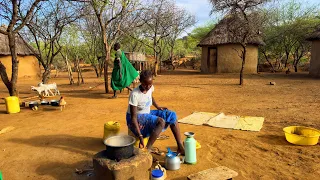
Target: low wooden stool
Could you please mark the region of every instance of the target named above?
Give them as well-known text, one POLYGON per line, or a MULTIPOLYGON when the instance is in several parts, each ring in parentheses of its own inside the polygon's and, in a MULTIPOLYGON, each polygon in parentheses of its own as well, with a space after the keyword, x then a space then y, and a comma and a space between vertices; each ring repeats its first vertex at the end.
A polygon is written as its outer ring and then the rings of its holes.
POLYGON ((218 166, 220 167, 213 168, 198 172, 199 173, 192 174, 188 176, 188 180, 224 180, 228 180, 233 178, 239 175, 237 174, 239 173, 235 172, 235 171, 223 166, 218 166))

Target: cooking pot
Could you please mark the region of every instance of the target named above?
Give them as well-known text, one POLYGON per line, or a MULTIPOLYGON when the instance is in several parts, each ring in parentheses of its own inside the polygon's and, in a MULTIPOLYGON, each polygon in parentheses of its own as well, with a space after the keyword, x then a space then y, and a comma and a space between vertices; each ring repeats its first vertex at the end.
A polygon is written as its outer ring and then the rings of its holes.
POLYGON ((50 103, 52 106, 59 106, 59 100, 51 100, 50 103))
POLYGON ((41 105, 49 105, 49 102, 45 100, 43 100, 39 103, 41 103, 41 105))
POLYGON ((29 108, 33 109, 31 108, 35 107, 38 107, 39 105, 37 101, 32 101, 30 102, 29 103, 29 108))
POLYGON ((133 156, 134 154, 134 145, 135 141, 136 141, 134 137, 127 135, 121 135, 117 136, 113 136, 108 138, 104 141, 104 143, 106 146, 106 152, 107 158, 111 159, 112 160, 119 161, 123 159, 127 159, 133 156))
POLYGON ((165 168, 168 170, 176 170, 180 169, 180 164, 184 162, 183 158, 181 161, 179 155, 176 153, 171 151, 169 147, 168 149, 168 153, 166 154, 165 163, 165 168))

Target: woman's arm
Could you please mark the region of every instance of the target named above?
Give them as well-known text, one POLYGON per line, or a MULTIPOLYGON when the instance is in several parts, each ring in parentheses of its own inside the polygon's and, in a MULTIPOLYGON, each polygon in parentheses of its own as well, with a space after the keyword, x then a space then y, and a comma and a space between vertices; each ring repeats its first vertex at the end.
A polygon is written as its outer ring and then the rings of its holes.
POLYGON ((121 72, 122 68, 121 60, 120 57, 118 63, 119 61, 119 70, 120 68, 119 72, 120 74, 119 75, 122 80, 122 73, 121 75, 122 70, 121 72))
POLYGON ((130 107, 131 119, 135 129, 136 133, 137 134, 138 134, 140 142, 139 145, 139 149, 141 144, 142 148, 146 147, 145 146, 144 143, 143 136, 140 131, 140 130, 137 119, 137 107, 132 105, 130 105, 130 107))
POLYGON ((135 129, 137 135, 140 136, 141 136, 141 134, 138 123, 137 118, 137 107, 132 105, 130 105, 130 109, 131 119, 135 129))
POLYGON ((165 107, 159 107, 154 98, 152 96, 152 101, 153 105, 156 109, 161 110, 168 109, 165 107))
POLYGON ((120 78, 122 78, 122 73, 121 75, 122 70, 121 72, 122 66, 121 59, 122 53, 120 49, 116 51, 116 55, 115 59, 118 60, 119 70, 120 68, 119 73, 120 78))

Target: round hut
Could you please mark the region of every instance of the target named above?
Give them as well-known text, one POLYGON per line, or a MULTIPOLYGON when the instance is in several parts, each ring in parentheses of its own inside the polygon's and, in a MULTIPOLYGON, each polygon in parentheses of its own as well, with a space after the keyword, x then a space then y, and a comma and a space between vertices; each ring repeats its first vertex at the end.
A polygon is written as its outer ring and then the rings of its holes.
MULTIPOLYGON (((242 64, 242 60, 240 56, 242 49, 241 43, 243 40, 243 35, 245 31, 243 29, 243 20, 237 15, 227 15, 201 40, 198 46, 202 47, 201 68, 201 73, 239 73, 241 69, 242 64)), ((247 45, 246 62, 244 70, 244 73, 248 74, 257 73, 258 57, 258 46, 264 44, 261 38, 258 33, 260 31, 255 31, 251 29, 247 37, 247 45)))
MULTIPOLYGON (((21 77, 34 78, 38 76, 39 74, 39 64, 37 59, 35 55, 30 49, 31 48, 20 36, 16 36, 16 47, 17 57, 19 61, 19 68, 18 77, 21 78, 21 77)), ((7 73, 8 77, 10 77, 12 72, 12 60, 11 53, 9 47, 9 43, 7 35, 1 34, 0 32, 0 61, 6 68, 7 73)))
POLYGON ((319 29, 312 34, 306 39, 312 42, 311 54, 311 58, 309 70, 309 74, 314 77, 320 77, 320 50, 319 52, 320 46, 320 29, 319 29))

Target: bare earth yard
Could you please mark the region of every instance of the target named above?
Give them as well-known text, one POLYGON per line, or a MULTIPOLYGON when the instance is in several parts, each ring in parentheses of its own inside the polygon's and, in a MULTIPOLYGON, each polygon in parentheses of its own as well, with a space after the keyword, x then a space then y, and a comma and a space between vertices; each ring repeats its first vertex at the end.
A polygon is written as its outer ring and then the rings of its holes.
MULTIPOLYGON (((265 116, 265 122, 261 132, 250 132, 200 126, 194 126, 181 124, 181 132, 190 131, 195 132, 195 137, 203 147, 197 151, 198 161, 197 165, 182 165, 180 170, 168 173, 168 179, 186 179, 186 175, 210 168, 220 166, 226 166, 238 172, 239 176, 234 179, 318 179, 320 175, 320 144, 308 147, 291 145, 285 139, 281 128, 292 125, 298 125, 309 126, 320 129, 320 80, 310 78, 305 74, 262 74, 245 76, 245 87, 238 86, 238 74, 222 75, 203 75, 195 71, 182 70, 167 72, 156 78, 154 96, 159 104, 177 112, 178 117, 182 118, 195 111, 214 112, 223 112, 227 114, 255 116, 265 116), (266 85, 271 81, 276 81, 276 86, 266 85)), ((107 99, 113 94, 104 94, 103 84, 92 90, 88 89, 100 83, 102 79, 95 78, 93 72, 84 73, 86 84, 79 86, 68 86, 68 80, 65 74, 58 78, 53 78, 50 82, 56 82, 62 94, 68 103, 66 108, 62 113, 58 108, 50 107, 41 108, 37 111, 22 109, 21 113, 9 115, 5 113, 5 103, 0 101, 0 129, 13 125, 16 129, 0 136, 0 168, 5 180, 36 179, 81 179, 84 178, 75 174, 75 168, 82 168, 90 165, 92 156, 106 147, 102 143, 103 127, 104 123, 111 120, 120 122, 123 132, 127 131, 125 120, 128 97, 127 91, 120 94, 118 99, 107 99)), ((36 95, 30 89, 30 85, 35 85, 40 81, 19 79, 20 97, 26 97, 36 95)), ((165 132, 171 139, 158 141, 154 145, 164 151, 168 147, 175 147, 175 142, 170 130, 165 132)), ((7 96, 7 91, 1 81, 0 86, 0 98, 7 96)))

